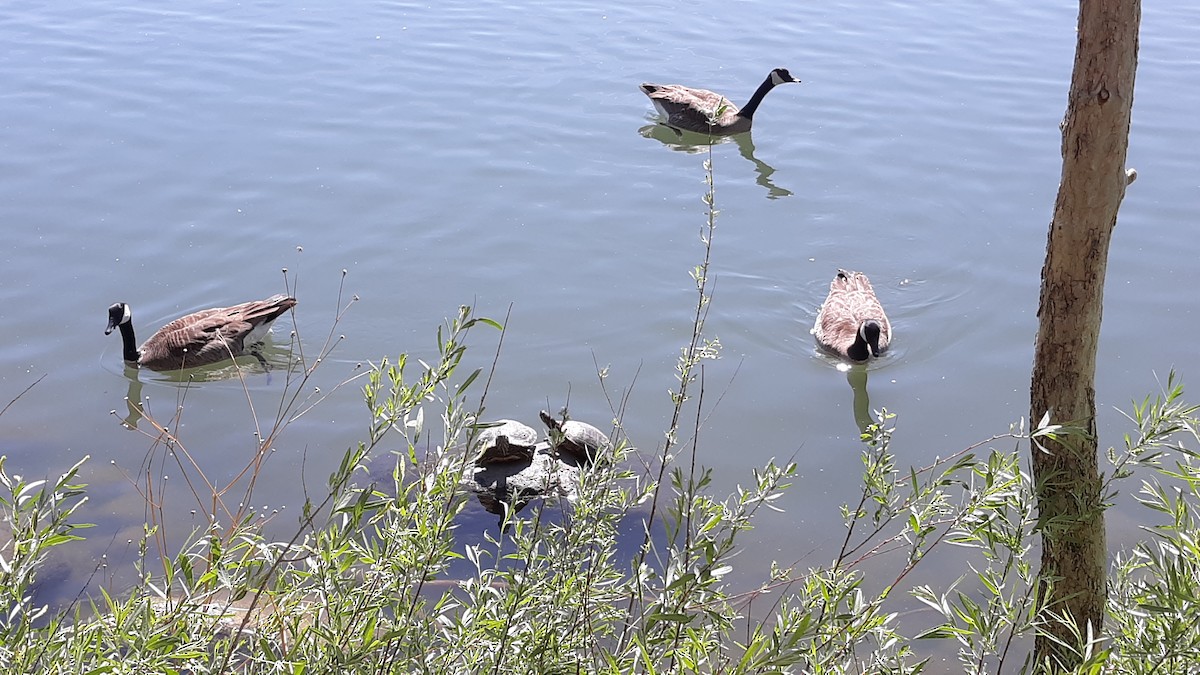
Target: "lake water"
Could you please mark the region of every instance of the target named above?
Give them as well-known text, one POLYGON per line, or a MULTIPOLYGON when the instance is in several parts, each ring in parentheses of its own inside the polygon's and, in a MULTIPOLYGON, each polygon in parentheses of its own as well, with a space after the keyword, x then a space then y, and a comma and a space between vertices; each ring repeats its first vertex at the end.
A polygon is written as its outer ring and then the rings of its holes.
MULTIPOLYGON (((658 130, 640 81, 676 82, 716 89, 741 104, 772 67, 785 66, 804 83, 774 90, 756 114, 754 135, 713 147, 718 215, 711 276, 716 288, 707 330, 725 349, 706 369, 706 401, 720 401, 706 418, 698 450, 726 492, 770 458, 796 458, 803 476, 752 536, 742 569, 753 579, 770 560, 822 564, 838 535, 838 505, 856 496, 860 463, 851 391, 845 375, 816 353, 808 330, 837 267, 866 271, 895 325, 894 351, 870 371, 870 404, 898 413, 895 447, 902 465, 921 465, 996 433, 1026 415, 1040 269, 1061 164, 1059 131, 1074 52, 1075 3, 990 2, 675 3, 503 2, 178 3, 160 6, 101 0, 51 4, 9 0, 0 16, 0 405, 42 378, 0 418, 0 443, 10 473, 56 474, 87 453, 89 541, 67 552, 60 585, 71 598, 102 552, 122 575, 147 510, 134 485, 152 442, 114 417, 129 389, 116 336, 103 336, 106 307, 117 299, 131 302, 141 337, 183 312, 284 292, 283 267, 298 284, 295 322, 310 351, 329 333, 341 293, 360 297, 334 329, 345 338, 313 382, 327 392, 362 363, 402 352, 430 358, 436 326, 462 303, 509 323, 488 412, 535 422, 537 410, 569 402, 574 417, 605 425, 612 415, 595 369, 607 366, 610 394, 631 389, 624 427, 643 454, 654 455, 669 417, 675 360, 689 333, 695 292, 688 273, 702 258, 704 158, 658 130)), ((1125 428, 1113 408, 1153 391, 1171 368, 1195 383, 1200 197, 1200 5, 1173 0, 1145 5, 1129 164, 1141 173, 1124 201, 1110 259, 1097 388, 1105 444, 1117 444, 1125 428)), ((254 498, 266 509, 298 509, 298 482, 319 491, 345 447, 364 437, 367 413, 356 385, 335 392, 282 437, 254 498)), ((253 421, 240 383, 208 382, 188 390, 180 436, 210 478, 229 479, 254 451, 253 421)), ((159 415, 169 416, 181 389, 145 372, 142 392, 159 415)), ((285 378, 250 377, 248 394, 260 411, 273 409, 285 378)), ((497 336, 478 330, 469 361, 487 364, 497 336)), ((1116 547, 1137 536, 1128 525, 1110 535, 1116 547)))

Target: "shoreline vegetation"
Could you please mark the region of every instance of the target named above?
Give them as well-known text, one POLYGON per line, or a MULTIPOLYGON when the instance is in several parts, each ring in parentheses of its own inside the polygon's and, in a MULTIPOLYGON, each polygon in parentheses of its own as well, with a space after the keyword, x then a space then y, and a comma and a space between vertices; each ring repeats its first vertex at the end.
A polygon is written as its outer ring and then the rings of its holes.
MULTIPOLYGON (((177 463, 210 525, 172 551, 160 521, 164 500, 181 498, 149 480, 143 487, 149 513, 136 567, 141 583, 125 594, 107 588, 58 610, 39 605, 32 589, 50 552, 84 536, 88 507, 79 474, 86 457, 54 480, 24 480, 0 457, 0 587, 6 611, 0 621, 0 671, 30 673, 695 673, 912 673, 953 667, 930 658, 954 654, 963 673, 1056 671, 1054 664, 1031 663, 1031 644, 1041 629, 1035 560, 1036 494, 1023 457, 1042 440, 1078 432, 1045 419, 1028 429, 1024 423, 921 467, 900 466, 890 450, 895 416, 882 409, 863 422, 861 491, 840 507, 846 530, 831 562, 806 568, 773 564, 766 579, 730 582, 744 535, 797 479, 795 463, 771 461, 750 470, 750 482, 726 496, 712 494, 712 474, 701 465, 704 419, 718 407, 705 397, 705 363, 720 356, 721 342, 704 331, 713 298, 708 275, 717 220, 711 153, 705 162, 707 218, 699 230, 704 257, 690 272, 697 293, 691 332, 677 359, 670 425, 656 447, 638 446, 622 433, 625 397, 608 391, 615 431, 607 455, 578 475, 572 498, 534 500, 526 511, 504 510, 501 525, 477 545, 455 545, 456 518, 471 497, 462 486, 493 372, 462 370, 472 331, 499 330, 492 368, 500 361, 506 323, 478 316, 466 305, 436 330, 436 357, 386 357, 334 389, 359 382, 373 421, 363 441, 345 450, 323 496, 307 498, 290 539, 267 539, 261 519, 249 509, 255 479, 270 461, 270 448, 295 420, 334 392, 312 392, 307 381, 339 343, 335 325, 355 299, 345 302, 318 352, 306 355, 296 334, 274 424, 258 429, 259 452, 228 486, 208 482, 178 433, 186 393, 169 419, 138 409, 154 455, 177 463), (964 559, 964 575, 935 588, 906 581, 934 550, 964 559), (924 629, 912 630, 894 608, 912 597, 928 608, 924 629), (641 538, 632 558, 618 550, 619 534, 635 521, 641 538), (366 462, 387 453, 390 474, 367 481, 366 462)), ((1106 634, 1085 637, 1076 673, 1186 673, 1200 658, 1200 630, 1194 598, 1200 597, 1200 461, 1197 416, 1172 372, 1161 393, 1133 405, 1123 448, 1110 450, 1105 490, 1108 503, 1135 476, 1141 481, 1137 498, 1147 509, 1146 540, 1112 559, 1106 634)))

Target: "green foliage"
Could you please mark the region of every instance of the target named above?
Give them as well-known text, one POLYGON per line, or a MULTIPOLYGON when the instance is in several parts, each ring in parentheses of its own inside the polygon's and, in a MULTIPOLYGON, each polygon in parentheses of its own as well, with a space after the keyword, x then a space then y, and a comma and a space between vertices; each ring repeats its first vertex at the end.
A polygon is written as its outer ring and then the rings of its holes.
POLYGON ((81 538, 74 532, 90 525, 70 522, 71 517, 86 501, 81 485, 75 482, 84 458, 51 483, 45 480, 27 481, 6 471, 4 457, 0 457, 0 517, 4 523, 0 535, 0 601, 4 610, 0 620, 0 667, 5 672, 34 672, 45 656, 41 643, 47 639, 61 636, 62 616, 49 617, 48 625, 41 623, 47 618, 48 607, 35 605, 31 593, 38 573, 53 548, 81 538))
POLYGON ((1109 599, 1111 631, 1115 636, 1110 657, 1115 671, 1131 673, 1193 673, 1200 660, 1200 523, 1197 518, 1200 501, 1200 436, 1197 432, 1196 406, 1183 403, 1183 389, 1171 372, 1164 393, 1135 404, 1129 418, 1137 427, 1137 435, 1125 437, 1125 451, 1113 461, 1123 475, 1133 476, 1132 466, 1146 466, 1154 469, 1143 480, 1136 498, 1158 521, 1142 527, 1151 537, 1116 557, 1109 599))
MULTIPOLYGON (((491 379, 480 368, 463 373, 468 335, 477 327, 504 332, 504 323, 475 316, 468 306, 438 328, 434 355, 426 361, 402 353, 347 381, 360 380, 369 418, 364 441, 345 450, 321 497, 305 503, 293 536, 285 542, 266 538, 261 517, 223 503, 230 486, 213 486, 199 474, 193 484, 210 486, 206 528, 170 555, 163 551, 158 510, 141 538, 140 584, 120 595, 103 588, 84 602, 53 612, 33 601, 36 578, 51 551, 80 537, 73 517, 85 502, 76 465, 52 483, 13 476, 0 457, 0 595, 0 672, 141 673, 839 673, 918 673, 953 649, 964 673, 1061 672, 1053 663, 1034 664, 1028 654, 1045 588, 1031 559, 1037 515, 1022 448, 1042 451, 1039 440, 1080 432, 1044 419, 1028 434, 1016 428, 921 467, 900 467, 893 452, 894 416, 883 410, 861 438, 862 490, 842 508, 845 532, 831 561, 804 569, 773 564, 768 577, 756 582, 736 573, 744 537, 762 508, 775 509, 798 476, 795 463, 766 462, 729 496, 714 495, 712 474, 699 463, 703 420, 717 411, 705 403, 705 367, 721 357, 721 341, 704 330, 711 303, 708 274, 717 215, 710 157, 705 163, 708 217, 700 232, 705 259, 690 272, 697 292, 692 331, 677 360, 669 426, 652 455, 618 434, 610 455, 580 473, 574 497, 534 502, 526 512, 505 511, 500 528, 470 546, 456 540, 458 517, 467 502, 462 483, 472 469, 470 449, 491 379), (970 571, 944 584, 913 586, 909 575, 929 560, 951 557, 970 571), (915 599, 923 608, 916 630, 899 620, 899 608, 915 599), (642 535, 632 554, 618 543, 630 529, 642 535), (381 456, 389 458, 390 474, 369 473, 381 456)), ((1172 373, 1163 394, 1134 404, 1128 418, 1137 430, 1109 455, 1113 470, 1105 485, 1107 502, 1118 498, 1123 480, 1142 479, 1137 499, 1152 517, 1146 541, 1115 557, 1105 632, 1081 637, 1080 673, 1190 673, 1200 658, 1200 455, 1196 416, 1172 373)), ((335 343, 331 334, 319 356, 287 387, 276 427, 267 429, 248 475, 261 471, 270 444, 316 403, 298 393, 335 343)), ((177 424, 160 424, 147 411, 155 446, 187 458, 177 424)), ((148 499, 163 487, 146 484, 148 499)))
MULTIPOLYGON (((76 465, 54 483, 22 480, 0 463, 1 505, 11 532, 0 557, 0 584, 8 609, 0 630, 4 672, 491 673, 917 673, 927 668, 921 645, 955 644, 963 673, 1054 671, 1053 664, 1030 664, 1027 646, 1038 628, 1037 582, 1030 553, 1036 519, 1031 486, 1018 452, 991 449, 997 441, 1025 439, 1017 429, 920 468, 900 468, 892 452, 894 416, 884 410, 862 440, 862 491, 843 511, 846 536, 831 563, 802 570, 776 566, 761 584, 731 583, 743 535, 761 507, 772 508, 795 479, 795 465, 768 463, 730 497, 715 497, 709 471, 676 461, 670 433, 660 451, 670 467, 663 482, 628 468, 632 445, 620 438, 612 458, 582 473, 576 500, 538 503, 524 516, 507 512, 502 528, 477 545, 455 545, 456 517, 466 500, 459 486, 468 462, 467 444, 480 410, 465 402, 484 382, 480 370, 458 375, 472 326, 502 327, 464 309, 439 332, 437 358, 426 363, 403 356, 374 366, 363 387, 370 409, 369 441, 347 450, 322 502, 307 504, 298 535, 289 542, 267 541, 256 520, 217 522, 124 597, 102 592, 86 606, 55 613, 33 604, 30 589, 49 551, 79 537, 70 519, 84 502, 76 465), (942 586, 906 586, 906 577, 938 550, 966 558, 970 572, 942 586), (917 598, 939 621, 914 636, 902 629, 892 597, 897 590, 917 598), (393 447, 394 470, 381 484, 353 485, 370 453, 393 447), (619 532, 633 523, 646 533, 632 564, 618 547, 619 532), (441 437, 431 442, 426 412, 439 415, 441 437)), ((1188 673, 1200 657, 1200 521, 1200 460, 1195 415, 1172 376, 1164 395, 1135 404, 1129 417, 1137 430, 1112 457, 1118 481, 1142 475, 1139 500, 1158 520, 1145 528, 1152 538, 1116 558, 1110 596, 1110 625, 1103 635, 1087 636, 1080 673, 1188 673)), ((673 401, 690 401, 685 388, 703 381, 685 366, 673 401)), ((701 415, 702 385, 692 413, 701 415)))

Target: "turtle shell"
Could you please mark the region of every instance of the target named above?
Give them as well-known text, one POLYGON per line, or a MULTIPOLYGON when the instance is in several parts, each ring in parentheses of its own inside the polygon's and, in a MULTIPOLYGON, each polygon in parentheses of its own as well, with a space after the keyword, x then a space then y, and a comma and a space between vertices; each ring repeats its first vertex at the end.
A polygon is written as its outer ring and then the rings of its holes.
POLYGON ((545 411, 541 411, 539 415, 544 424, 552 431, 559 432, 551 435, 551 442, 560 454, 564 452, 581 461, 588 462, 594 462, 600 452, 611 446, 611 440, 599 429, 592 425, 574 420, 567 420, 560 422, 545 411))
POLYGON ((533 428, 518 421, 507 419, 502 419, 481 427, 475 441, 475 447, 479 454, 475 464, 488 464, 532 460, 537 439, 537 432, 533 428))

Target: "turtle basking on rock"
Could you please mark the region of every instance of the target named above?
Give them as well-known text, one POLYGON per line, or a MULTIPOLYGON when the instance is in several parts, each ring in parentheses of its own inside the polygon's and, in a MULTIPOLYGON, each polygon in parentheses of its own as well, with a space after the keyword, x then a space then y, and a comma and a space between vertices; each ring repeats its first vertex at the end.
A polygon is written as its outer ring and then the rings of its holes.
POLYGON ((476 465, 483 465, 522 461, 527 462, 532 460, 539 435, 533 428, 518 421, 507 419, 503 419, 480 426, 480 430, 475 440, 474 446, 478 454, 475 460, 476 465))
POLYGON ((561 422, 544 410, 539 413, 540 418, 550 431, 551 446, 561 455, 565 453, 579 461, 587 463, 594 462, 602 451, 611 447, 612 443, 606 434, 590 424, 573 420, 565 420, 561 422))

